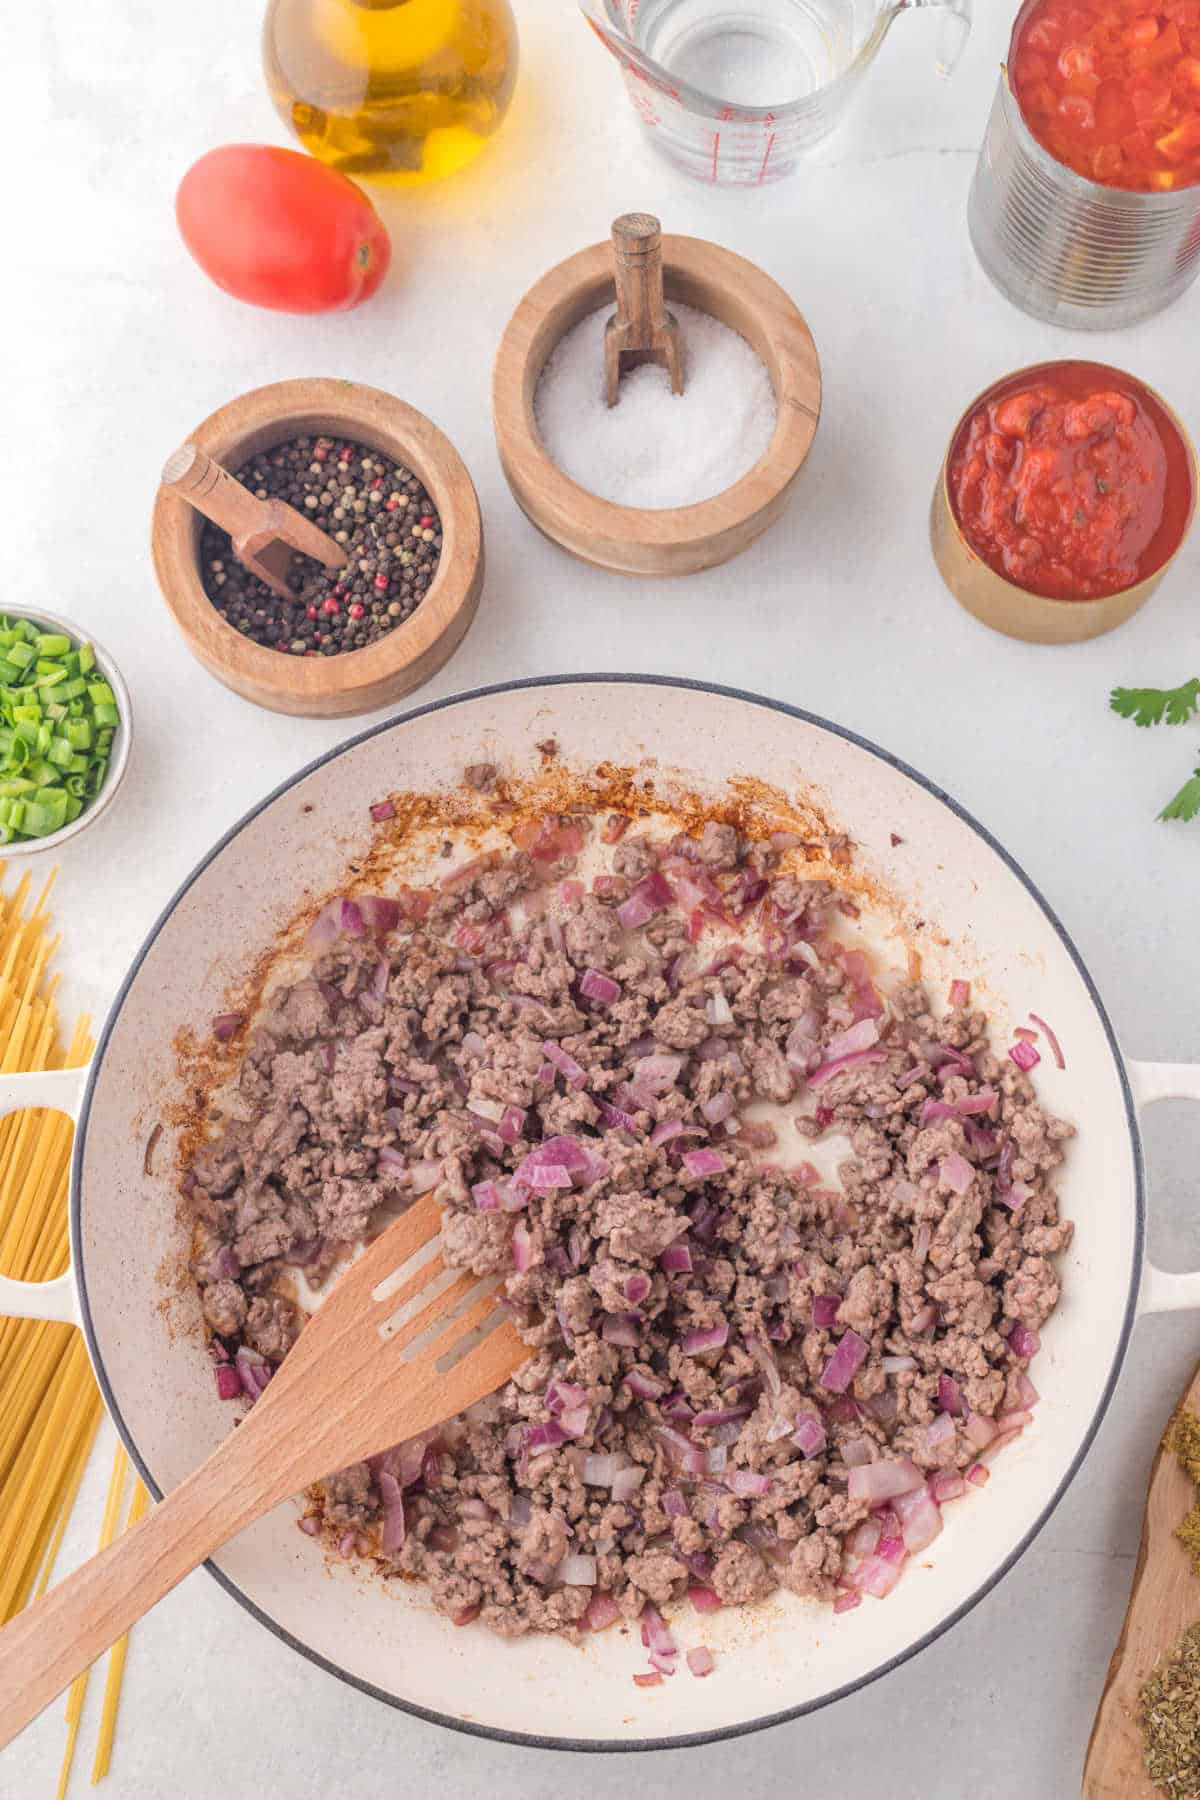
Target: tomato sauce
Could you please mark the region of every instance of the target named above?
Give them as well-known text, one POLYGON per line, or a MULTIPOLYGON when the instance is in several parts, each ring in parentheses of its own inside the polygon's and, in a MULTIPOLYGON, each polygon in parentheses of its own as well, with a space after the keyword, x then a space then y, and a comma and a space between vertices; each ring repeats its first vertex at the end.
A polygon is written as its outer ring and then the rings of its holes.
POLYGON ((1158 570, 1178 548, 1190 519, 1194 490, 1191 454, 1175 422, 1153 395, 1133 378, 1105 365, 1075 361, 1041 365, 1004 379, 975 404, 956 433, 948 464, 949 491, 955 516, 972 549, 996 572, 1029 592, 1056 599, 1082 600, 1116 593, 1158 570))
POLYGON ((1200 0, 1027 0, 1015 24, 1008 67, 1012 89, 1031 132, 1059 162, 1103 185, 1130 190, 1169 191, 1200 183, 1200 0))

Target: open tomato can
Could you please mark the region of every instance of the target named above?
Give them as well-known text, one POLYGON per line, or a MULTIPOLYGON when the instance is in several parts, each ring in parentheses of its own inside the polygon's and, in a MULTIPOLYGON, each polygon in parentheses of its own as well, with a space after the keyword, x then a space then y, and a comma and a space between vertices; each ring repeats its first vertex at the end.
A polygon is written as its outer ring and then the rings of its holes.
POLYGON ((966 611, 994 630, 1028 642, 1055 644, 1084 641, 1111 631, 1139 611, 1157 588, 1187 539, 1195 514, 1200 470, 1192 441, 1178 416, 1152 388, 1122 370, 1086 361, 1059 361, 1025 367, 995 381, 974 398, 955 423, 933 492, 930 543, 945 584, 966 611), (1124 398, 1132 404, 1135 416, 1118 430, 1105 424, 1104 408, 1124 398), (972 472, 991 458, 1002 466, 985 495, 972 472), (1054 528, 1039 542, 1036 517, 1060 520, 1061 556, 1055 556, 1054 528), (1097 591, 1069 594, 1072 554, 1087 567, 1079 583, 1097 591), (1035 456, 1045 474, 1040 489, 1021 480, 1035 456), (1016 415, 1010 451, 995 429, 1012 425, 1006 406, 1016 415), (1119 478, 1125 468, 1130 492, 1123 507, 1119 478), (1071 516, 1065 508, 1073 493, 1080 494, 1079 510, 1071 516), (1023 411, 1029 420, 1025 436, 1019 430, 1023 411), (1094 504, 1087 498, 1088 483, 1097 491, 1094 504), (1124 519, 1119 537, 1113 515, 1124 519))
MULTIPOLYGON (((1030 124, 1021 101, 1028 54, 1022 34, 1033 16, 1033 29, 1045 28, 1052 0, 1027 0, 1018 15, 973 179, 968 210, 970 237, 984 272, 1009 301, 1038 319, 1075 329, 1117 329, 1154 315, 1178 298, 1200 272, 1200 181, 1194 180, 1193 158, 1175 175, 1153 166, 1122 161, 1121 146, 1106 143, 1090 154, 1112 160, 1094 162, 1106 179, 1095 179, 1055 155, 1030 124)), ((1111 104, 1143 104, 1139 87, 1124 97, 1119 82, 1077 78, 1085 89, 1114 90, 1111 104)), ((1139 143, 1153 145, 1153 126, 1127 134, 1123 140, 1133 158, 1139 143)), ((1082 92, 1064 94, 1061 105, 1087 108, 1093 103, 1082 92)), ((1040 61, 1057 68, 1067 51, 1055 55, 1053 41, 1040 61)), ((1191 138, 1200 130, 1200 115, 1192 112, 1184 123, 1191 138)), ((1089 127, 1082 139, 1110 135, 1089 127)))

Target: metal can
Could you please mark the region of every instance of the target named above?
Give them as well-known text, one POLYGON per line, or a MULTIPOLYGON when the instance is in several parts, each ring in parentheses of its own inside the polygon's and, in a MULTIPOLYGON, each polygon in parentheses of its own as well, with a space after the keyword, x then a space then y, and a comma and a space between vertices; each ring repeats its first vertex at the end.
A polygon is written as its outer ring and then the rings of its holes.
POLYGON ((1112 374, 1137 387, 1161 411, 1164 428, 1172 430, 1191 485, 1188 504, 1175 547, 1159 566, 1130 586, 1105 596, 1079 599, 1050 598, 1022 588, 991 567, 972 546, 957 517, 951 493, 950 467, 956 446, 972 415, 1000 389, 1019 382, 1034 382, 1064 366, 1060 363, 1045 363, 1018 370, 991 383, 964 410, 953 428, 935 485, 930 512, 930 538, 934 559, 947 587, 960 605, 980 622, 1005 635, 1030 643, 1059 644, 1085 641, 1103 635, 1127 621, 1149 600, 1178 556, 1194 522, 1200 488, 1200 467, 1192 440, 1178 415, 1149 384, 1102 365, 1094 365, 1099 375, 1112 374))
POLYGON ((1031 134, 1004 65, 971 189, 968 216, 971 239, 984 271, 1009 301, 1038 319, 1074 329, 1112 329, 1129 325, 1157 313, 1181 295, 1200 271, 1200 184, 1170 192, 1131 191, 1103 186, 1063 165, 1031 134))

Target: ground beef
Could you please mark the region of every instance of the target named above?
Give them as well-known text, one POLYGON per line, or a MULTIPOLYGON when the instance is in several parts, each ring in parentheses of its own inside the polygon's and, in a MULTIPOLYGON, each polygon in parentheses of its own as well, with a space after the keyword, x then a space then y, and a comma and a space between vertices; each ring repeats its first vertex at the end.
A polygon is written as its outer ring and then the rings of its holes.
MULTIPOLYGON (((531 1349, 528 1365, 471 1413, 321 1483, 316 1506, 343 1554, 371 1553, 387 1573, 418 1577, 455 1621, 477 1617, 502 1635, 580 1629, 594 1594, 610 1595, 624 1618, 674 1606, 697 1583, 731 1606, 754 1602, 778 1587, 827 1601, 862 1567, 867 1503, 855 1494, 855 1467, 905 1458, 949 1499, 978 1458, 1022 1428, 1035 1397, 1026 1371, 1060 1288, 1052 1258, 1071 1241, 1052 1184, 1073 1128, 1045 1113, 1026 1074, 991 1051, 984 1014, 959 1004, 941 1016, 924 987, 884 982, 863 944, 849 942, 835 888, 779 869, 780 853, 718 822, 670 841, 601 824, 602 862, 590 888, 572 875, 592 825, 554 818, 510 858, 489 853, 404 903, 397 928, 323 944, 309 973, 273 994, 246 1046, 229 1122, 195 1157, 183 1185, 198 1224, 193 1262, 208 1326, 232 1357, 240 1344, 277 1365, 301 1330, 295 1270, 316 1287, 432 1178, 444 1209, 443 1252, 450 1266, 505 1275, 505 1296, 531 1349), (763 1103, 787 1109, 805 1139, 834 1139, 843 1156, 836 1181, 787 1156, 763 1103), (657 869, 678 898, 640 929, 625 929, 617 909, 657 869), (405 1544, 385 1558, 379 1546, 385 1468, 404 1490, 405 1544), (534 1186, 529 1159, 570 1163, 570 1188, 534 1186), (848 1333, 862 1360, 846 1384, 829 1367, 848 1333), (513 1268, 513 1230, 519 1222, 529 1243, 528 1267, 513 1268)), ((490 791, 497 772, 480 763, 468 784, 490 791)))

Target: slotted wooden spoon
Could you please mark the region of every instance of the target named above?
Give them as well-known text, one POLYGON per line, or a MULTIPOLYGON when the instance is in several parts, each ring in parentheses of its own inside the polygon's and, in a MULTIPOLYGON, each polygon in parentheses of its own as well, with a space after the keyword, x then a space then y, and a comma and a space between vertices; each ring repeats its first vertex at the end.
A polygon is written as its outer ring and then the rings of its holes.
POLYGON ((9 1742, 86 1667, 209 1555, 268 1510, 320 1478, 449 1418, 500 1387, 530 1355, 495 1298, 501 1281, 447 1269, 439 1250, 440 1212, 431 1195, 415 1203, 344 1272, 248 1415, 209 1458, 134 1529, 46 1594, 0 1631, 0 1749, 9 1742))
MULTIPOLYGON (((1145 1774, 1138 1704, 1140 1690, 1160 1659, 1170 1653, 1183 1632, 1200 1618, 1200 1581, 1193 1571, 1188 1553, 1174 1534, 1195 1503, 1194 1486, 1175 1455, 1160 1444, 1151 1472, 1141 1541, 1126 1618, 1110 1665, 1086 1757, 1082 1785, 1083 1800, 1161 1800, 1161 1792, 1145 1774)), ((1200 1366, 1179 1403, 1200 1415, 1200 1366)))

